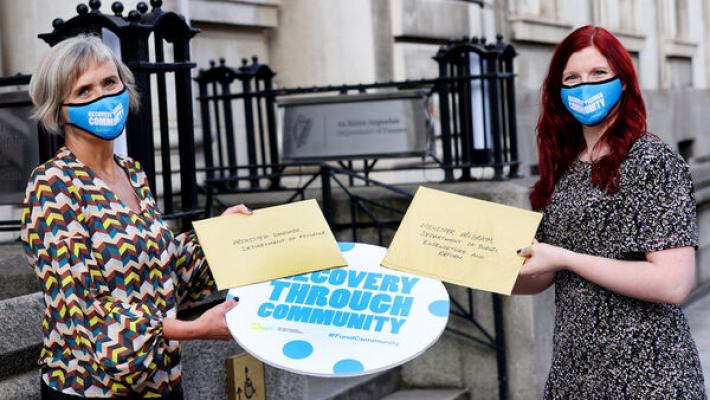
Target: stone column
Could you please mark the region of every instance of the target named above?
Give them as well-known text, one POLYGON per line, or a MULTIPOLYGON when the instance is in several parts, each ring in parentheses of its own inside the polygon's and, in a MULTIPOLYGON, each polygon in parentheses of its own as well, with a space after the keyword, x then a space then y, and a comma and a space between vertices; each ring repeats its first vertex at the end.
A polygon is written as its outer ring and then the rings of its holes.
POLYGON ((278 30, 272 31, 270 54, 273 69, 279 73, 276 78, 279 86, 343 84, 348 83, 371 82, 375 80, 375 51, 373 41, 372 6, 370 1, 332 0, 293 0, 281 2, 278 30))

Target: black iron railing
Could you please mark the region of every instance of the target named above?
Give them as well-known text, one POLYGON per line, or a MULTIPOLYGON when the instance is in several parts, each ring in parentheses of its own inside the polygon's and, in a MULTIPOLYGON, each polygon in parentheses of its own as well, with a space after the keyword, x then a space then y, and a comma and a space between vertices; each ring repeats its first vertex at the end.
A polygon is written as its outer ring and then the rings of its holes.
POLYGON ((236 69, 225 66, 223 58, 217 67, 213 61, 209 70, 200 70, 197 80, 199 87, 200 99, 210 99, 200 102, 206 178, 211 179, 215 177, 233 177, 238 171, 240 165, 248 169, 250 189, 259 189, 258 174, 268 175, 271 188, 278 188, 280 171, 277 146, 274 92, 272 88, 272 79, 275 75, 269 66, 259 63, 256 57, 250 65, 245 59, 242 66, 236 69), (238 163, 236 139, 240 136, 235 128, 235 119, 232 105, 235 100, 241 101, 242 109, 240 116, 244 125, 247 157, 244 163, 238 163), (238 94, 232 95, 231 84, 237 80, 242 87, 238 94), (219 93, 220 97, 209 97, 209 93, 219 93))
POLYGON ((505 166, 509 167, 508 177, 518 177, 518 159, 513 60, 517 54, 512 46, 502 41, 502 36, 498 35, 495 43, 486 43, 485 39, 474 38, 450 43, 441 47, 434 58, 439 66, 439 81, 436 87, 439 97, 443 161, 447 182, 454 179, 453 169, 460 165, 463 180, 471 180, 471 166, 493 167, 495 179, 503 179, 505 166), (444 79, 469 75, 470 79, 454 80, 444 79))
MULTIPOLYGON (((200 70, 197 78, 203 135, 205 167, 207 179, 247 176, 245 180, 233 180, 231 186, 214 186, 212 190, 239 191, 272 190, 281 188, 283 174, 295 163, 282 163, 276 132, 275 108, 277 102, 296 96, 359 93, 420 89, 438 98, 440 127, 436 140, 441 154, 432 151, 429 156, 444 173, 444 181, 472 180, 471 168, 492 168, 494 180, 508 177, 518 177, 518 162, 513 61, 516 51, 499 36, 493 44, 477 38, 449 42, 440 48, 434 58, 439 66, 439 76, 429 79, 409 80, 333 86, 305 87, 273 89, 274 70, 254 58, 249 62, 245 58, 239 68, 227 67, 222 59, 218 65, 213 61, 208 69, 200 70), (238 80, 240 87, 231 86, 238 80), (241 124, 241 129, 236 129, 237 121, 241 124)), ((364 159, 363 170, 373 171, 378 159, 364 159)), ((423 168, 424 163, 407 168, 423 168)))

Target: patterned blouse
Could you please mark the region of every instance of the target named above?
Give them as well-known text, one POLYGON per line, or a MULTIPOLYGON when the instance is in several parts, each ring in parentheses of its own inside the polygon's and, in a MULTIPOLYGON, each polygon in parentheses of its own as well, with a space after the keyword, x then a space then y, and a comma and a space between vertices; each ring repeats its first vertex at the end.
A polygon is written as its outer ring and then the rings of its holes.
POLYGON ((43 343, 39 361, 44 382, 53 389, 69 394, 90 397, 106 397, 136 393, 146 397, 167 396, 181 381, 179 343, 162 337, 162 320, 167 317, 176 317, 177 308, 202 299, 214 289, 215 285, 195 236, 191 232, 174 236, 162 218, 139 163, 127 158, 115 158, 127 175, 140 203, 140 212, 135 212, 125 205, 99 177, 64 146, 54 158, 34 170, 29 180, 24 207, 21 236, 27 256, 43 288, 46 307, 42 325, 43 343))

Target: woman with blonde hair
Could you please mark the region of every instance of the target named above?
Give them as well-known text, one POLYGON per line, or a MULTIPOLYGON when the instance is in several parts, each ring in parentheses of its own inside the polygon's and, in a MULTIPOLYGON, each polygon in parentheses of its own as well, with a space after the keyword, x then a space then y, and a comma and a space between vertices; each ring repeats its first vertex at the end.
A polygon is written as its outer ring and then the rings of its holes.
MULTIPOLYGON (((30 93, 36 108, 35 116, 47 131, 64 136, 65 144, 52 159, 37 167, 29 179, 24 207, 21 236, 27 256, 42 286, 46 308, 42 325, 43 344, 39 360, 43 399, 106 398, 147 397, 169 399, 182 399, 179 340, 231 338, 223 315, 237 304, 232 299, 217 305, 192 322, 176 319, 177 309, 202 299, 216 287, 195 235, 189 232, 175 236, 163 220, 145 174, 136 160, 115 156, 113 140, 122 133, 128 114, 139 106, 131 72, 97 36, 80 35, 60 42, 42 59, 30 83, 30 93)), ((225 213, 251 213, 244 205, 228 208, 225 213)))

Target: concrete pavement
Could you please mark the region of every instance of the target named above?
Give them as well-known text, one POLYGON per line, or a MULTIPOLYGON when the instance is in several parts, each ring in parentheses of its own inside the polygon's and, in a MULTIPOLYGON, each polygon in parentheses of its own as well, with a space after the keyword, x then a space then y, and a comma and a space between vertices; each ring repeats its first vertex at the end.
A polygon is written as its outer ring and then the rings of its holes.
POLYGON ((705 381, 706 393, 710 396, 710 293, 696 300, 686 307, 684 311, 689 322, 692 333, 699 351, 704 374, 705 381))

